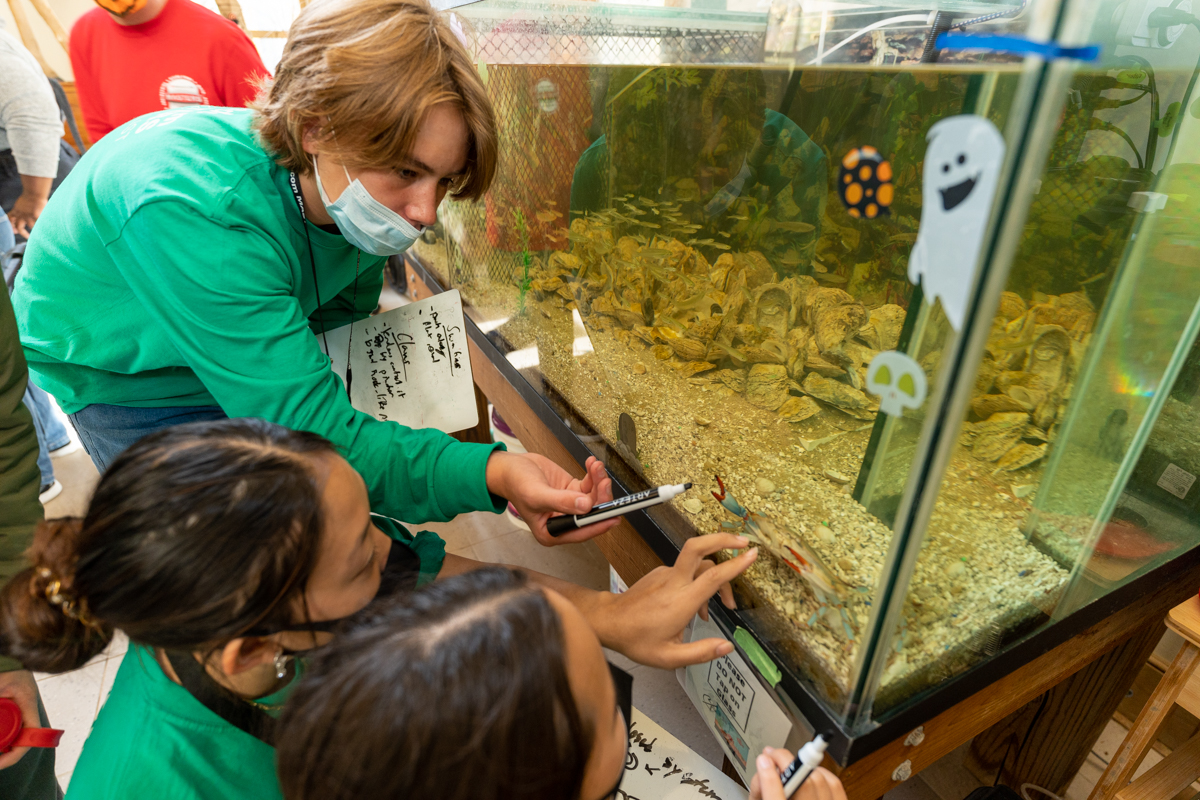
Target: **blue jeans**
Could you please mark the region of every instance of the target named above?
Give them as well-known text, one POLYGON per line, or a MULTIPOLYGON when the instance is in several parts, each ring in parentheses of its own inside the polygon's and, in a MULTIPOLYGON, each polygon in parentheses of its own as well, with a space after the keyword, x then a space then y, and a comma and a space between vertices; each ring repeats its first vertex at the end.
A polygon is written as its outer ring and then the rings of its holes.
POLYGON ((0 213, 0 255, 12 249, 15 245, 15 235, 6 214, 0 213))
POLYGON ((41 473, 41 486, 45 487, 53 483, 55 479, 50 452, 70 444, 69 433, 54 412, 50 398, 45 392, 30 381, 27 386, 23 399, 33 418, 39 446, 38 466, 41 473))
MULTIPOLYGON (((38 464, 41 475, 41 484, 44 488, 54 482, 54 474, 49 452, 64 446, 70 442, 69 434, 54 413, 48 395, 30 381, 27 386, 23 399, 33 418, 39 446, 38 464)), ((0 212, 0 255, 15 247, 15 240, 11 225, 6 215, 0 212)))
POLYGON ((99 471, 103 473, 122 452, 147 434, 162 428, 192 422, 224 419, 227 415, 217 406, 145 408, 102 404, 92 404, 69 416, 80 436, 81 442, 99 471))

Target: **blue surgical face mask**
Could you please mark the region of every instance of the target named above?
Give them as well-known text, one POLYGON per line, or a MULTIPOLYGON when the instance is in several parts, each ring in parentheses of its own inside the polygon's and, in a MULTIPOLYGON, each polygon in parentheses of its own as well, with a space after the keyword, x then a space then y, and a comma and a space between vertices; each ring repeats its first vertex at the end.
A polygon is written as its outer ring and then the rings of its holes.
POLYGON ((408 249, 420 235, 420 231, 412 226, 404 217, 376 200, 357 179, 351 179, 347 169, 343 166, 349 184, 336 201, 331 203, 322 186, 315 157, 313 157, 314 174, 320 197, 328 212, 347 241, 359 249, 376 256, 386 256, 399 255, 408 249))

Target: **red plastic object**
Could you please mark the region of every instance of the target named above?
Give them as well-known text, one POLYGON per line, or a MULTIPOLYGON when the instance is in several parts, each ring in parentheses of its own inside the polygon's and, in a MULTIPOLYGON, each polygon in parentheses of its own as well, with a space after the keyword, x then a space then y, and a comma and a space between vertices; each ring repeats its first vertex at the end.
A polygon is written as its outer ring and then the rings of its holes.
POLYGON ((19 706, 10 698, 0 698, 0 753, 6 753, 17 747, 47 747, 52 748, 57 746, 64 732, 63 730, 47 728, 23 728, 22 716, 19 706))
POLYGON ((1112 519, 1105 527, 1094 548, 1095 552, 1107 556, 1124 559, 1148 558, 1174 548, 1175 543, 1158 539, 1136 524, 1125 520, 1112 519))

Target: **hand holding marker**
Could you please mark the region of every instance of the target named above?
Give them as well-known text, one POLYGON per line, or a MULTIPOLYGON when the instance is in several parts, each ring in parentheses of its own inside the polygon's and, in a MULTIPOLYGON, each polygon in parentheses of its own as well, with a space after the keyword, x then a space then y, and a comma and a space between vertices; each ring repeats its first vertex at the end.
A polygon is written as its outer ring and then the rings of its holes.
POLYGON ((585 514, 579 515, 566 515, 551 518, 546 525, 551 536, 558 536, 588 525, 599 522, 637 510, 669 501, 678 495, 691 488, 691 482, 677 485, 665 485, 622 497, 609 502, 598 504, 585 514))
POLYGON ((826 743, 822 736, 818 736, 802 748, 794 760, 785 749, 766 748, 756 761, 757 772, 751 783, 750 800, 846 800, 845 791, 837 777, 819 765, 823 759, 826 743))

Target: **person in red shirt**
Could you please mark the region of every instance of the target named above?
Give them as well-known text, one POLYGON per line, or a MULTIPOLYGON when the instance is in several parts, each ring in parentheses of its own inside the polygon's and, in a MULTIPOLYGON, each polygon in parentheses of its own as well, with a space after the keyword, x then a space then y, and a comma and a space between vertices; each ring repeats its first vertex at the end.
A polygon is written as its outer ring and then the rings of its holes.
POLYGON ((243 106, 256 96, 260 80, 269 75, 252 41, 236 24, 189 0, 97 0, 98 8, 88 11, 75 22, 70 35, 70 57, 85 123, 93 143, 128 120, 151 112, 191 105, 243 106))

